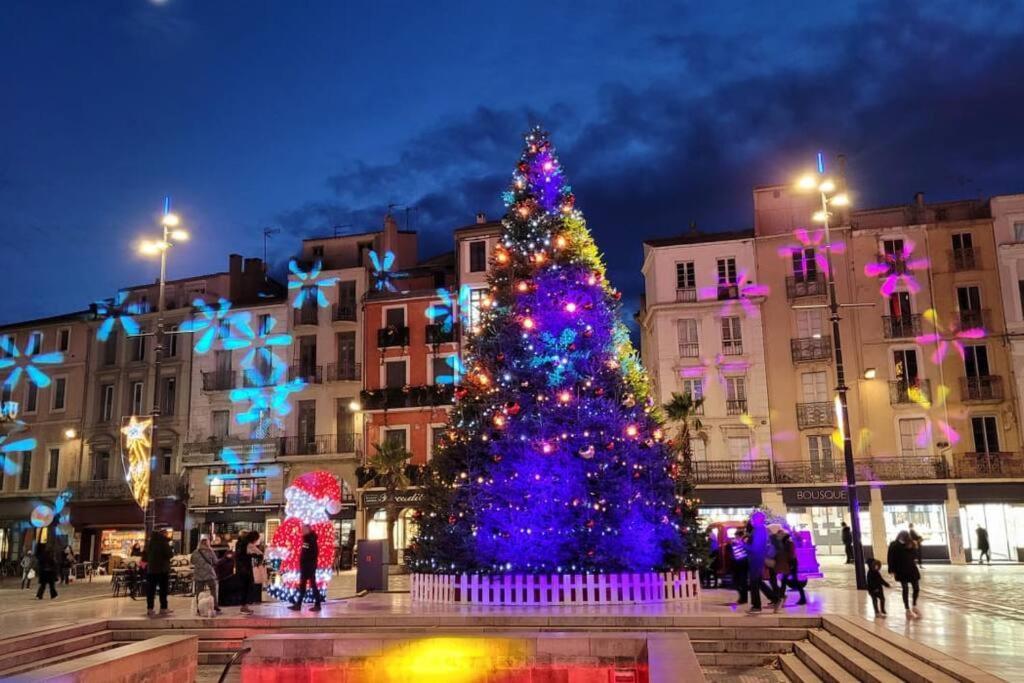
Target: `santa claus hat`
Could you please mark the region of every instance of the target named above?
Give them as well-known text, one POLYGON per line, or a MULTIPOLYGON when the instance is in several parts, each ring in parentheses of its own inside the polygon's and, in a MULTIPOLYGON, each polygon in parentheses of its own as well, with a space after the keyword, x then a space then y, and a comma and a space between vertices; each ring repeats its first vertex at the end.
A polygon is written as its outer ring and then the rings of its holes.
POLYGON ((342 494, 341 488, 336 477, 325 471, 316 471, 303 474, 296 478, 289 487, 299 490, 322 502, 329 514, 336 514, 340 511, 342 494))

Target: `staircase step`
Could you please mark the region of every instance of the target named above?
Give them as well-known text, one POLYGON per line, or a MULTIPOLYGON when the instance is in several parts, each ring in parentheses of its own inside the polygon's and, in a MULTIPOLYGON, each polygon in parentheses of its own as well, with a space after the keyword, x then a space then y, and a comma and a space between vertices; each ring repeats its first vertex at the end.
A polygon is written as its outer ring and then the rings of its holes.
POLYGON ((782 671, 790 682, 794 683, 823 683, 821 678, 808 667, 795 653, 781 655, 779 662, 782 671))
POLYGON ((699 663, 703 666, 738 668, 747 668, 767 666, 772 665, 778 658, 777 654, 764 653, 758 654, 749 653, 697 652, 696 656, 699 663))
POLYGON ((109 631, 98 631, 74 637, 52 640, 46 644, 22 647, 21 649, 8 649, 8 645, 4 643, 4 654, 0 655, 0 669, 6 669, 15 668, 23 664, 59 656, 66 653, 71 653, 103 643, 111 642, 112 638, 109 631))
POLYGON ((801 662, 826 683, 860 683, 857 678, 843 670, 840 665, 810 642, 800 642, 795 644, 795 652, 801 662))
POLYGON ((106 623, 103 619, 80 623, 70 623, 65 625, 52 627, 13 636, 0 638, 0 652, 10 652, 30 647, 34 647, 64 640, 75 637, 106 630, 106 623))
POLYGON ((198 642, 199 652, 206 652, 210 653, 217 652, 226 652, 233 653, 239 650, 243 647, 243 641, 240 639, 203 639, 198 642))
POLYGON ((765 653, 773 653, 778 654, 793 652, 793 641, 785 640, 690 640, 695 652, 765 653))
POLYGON ((901 683, 901 679, 876 662, 867 655, 859 651, 836 636, 824 630, 815 629, 810 632, 809 637, 811 643, 833 660, 842 666, 844 670, 855 675, 857 679, 866 683, 901 683))
POLYGON ((229 652, 198 652, 198 665, 217 665, 222 666, 231 660, 233 653, 229 652))
MULTIPOLYGON (((828 633, 840 639, 852 648, 864 653, 884 668, 910 683, 954 683, 960 679, 945 672, 935 655, 940 654, 910 640, 912 648, 904 649, 851 620, 831 617, 824 621, 823 626, 828 633)), ((977 680, 973 675, 966 680, 977 680)))
POLYGON ((121 643, 105 642, 90 647, 63 653, 47 658, 26 662, 14 667, 0 671, 0 680, 5 680, 10 677, 22 674, 45 667, 81 657, 106 651, 120 646, 121 643))

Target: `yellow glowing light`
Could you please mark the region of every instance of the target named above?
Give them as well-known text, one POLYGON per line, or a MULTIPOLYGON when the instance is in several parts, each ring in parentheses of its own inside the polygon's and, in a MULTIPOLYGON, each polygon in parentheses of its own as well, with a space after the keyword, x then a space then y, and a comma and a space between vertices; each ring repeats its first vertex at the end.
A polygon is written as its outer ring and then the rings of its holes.
POLYGON ((863 374, 864 379, 870 380, 876 378, 877 374, 876 368, 871 367, 866 369, 863 374))
POLYGON ((522 320, 522 327, 527 330, 532 330, 536 326, 532 318, 527 317, 522 320))
POLYGON ((503 250, 497 250, 495 256, 497 262, 503 264, 508 262, 509 258, 508 253, 503 250))
POLYGON ((819 191, 823 193, 830 193, 835 190, 835 186, 834 182, 830 179, 825 179, 818 187, 819 191))
POLYGON ((837 195, 831 199, 829 203, 836 206, 843 207, 850 205, 850 201, 849 197, 846 193, 842 193, 837 195))
POLYGON ((128 423, 121 431, 125 438, 125 450, 128 455, 128 466, 127 479, 134 498, 139 506, 145 510, 148 501, 150 480, 150 458, 151 448, 150 435, 152 427, 152 418, 146 418, 140 419, 136 416, 131 416, 128 423))
POLYGON ((483 373, 477 374, 477 380, 479 384, 484 385, 489 385, 490 381, 489 377, 483 373))
POLYGON ((576 311, 576 304, 572 302, 570 302, 565 305, 565 310, 568 312, 572 313, 576 311))
POLYGON ((628 425, 626 428, 626 432, 627 436, 634 437, 638 435, 638 429, 636 425, 628 425))
POLYGON ((69 428, 64 431, 64 436, 68 439, 72 439, 76 438, 77 434, 76 430, 73 428, 69 428))
POLYGON ((528 283, 524 281, 520 281, 517 286, 518 291, 523 292, 524 292, 528 291, 529 287, 528 283))
POLYGON ((168 213, 163 216, 162 220, 162 224, 167 227, 177 227, 180 223, 180 219, 178 215, 174 213, 168 213))
POLYGON ((154 255, 159 254, 161 250, 159 242, 145 241, 140 243, 138 249, 143 255, 154 255))
POLYGON ((812 218, 815 222, 824 223, 826 222, 828 214, 824 211, 819 210, 813 214, 812 218))
POLYGON ((179 229, 171 231, 170 236, 172 240, 179 241, 187 241, 190 236, 188 232, 184 230, 179 229))
POLYGON ((744 414, 740 416, 740 423, 748 427, 753 428, 754 426, 754 421, 752 417, 748 414, 744 413, 744 414))
POLYGON ((559 395, 559 400, 563 403, 568 403, 572 400, 572 396, 571 392, 567 391, 562 391, 559 395))
POLYGON ((817 185, 817 180, 815 176, 811 174, 806 174, 797 181, 797 187, 802 190, 813 190, 817 185))
POLYGON ((359 412, 361 409, 361 404, 356 400, 352 400, 348 405, 350 412, 359 412))
POLYGON ((663 438, 664 434, 662 430, 660 429, 656 429, 652 434, 652 435, 654 439, 659 441, 663 438))
POLYGON ((837 429, 835 433, 838 434, 838 442, 841 446, 845 439, 843 417, 843 412, 842 403, 840 397, 837 395, 834 400, 834 408, 835 412, 837 429))
POLYGON ((564 236, 559 235, 555 241, 555 245, 559 248, 565 248, 568 243, 564 236))
POLYGON ((494 416, 493 420, 494 426, 501 428, 505 426, 506 422, 505 417, 499 414, 494 416))

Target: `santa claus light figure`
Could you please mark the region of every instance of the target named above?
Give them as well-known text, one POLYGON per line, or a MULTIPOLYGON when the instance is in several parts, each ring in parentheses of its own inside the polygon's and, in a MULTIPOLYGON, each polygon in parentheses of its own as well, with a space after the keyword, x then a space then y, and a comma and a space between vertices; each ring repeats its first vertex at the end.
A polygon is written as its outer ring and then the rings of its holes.
MULTIPOLYGON (((331 578, 334 558, 334 527, 328 516, 340 512, 342 495, 338 480, 327 471, 316 471, 299 475, 285 491, 285 519, 275 532, 271 543, 270 558, 280 560, 277 582, 268 588, 268 593, 281 600, 294 600, 297 596, 300 573, 299 561, 302 544, 302 524, 308 524, 316 535, 318 542, 318 556, 316 572, 316 584, 322 600, 326 598, 326 588, 331 578)), ((305 598, 308 603, 315 599, 310 590, 305 598)))

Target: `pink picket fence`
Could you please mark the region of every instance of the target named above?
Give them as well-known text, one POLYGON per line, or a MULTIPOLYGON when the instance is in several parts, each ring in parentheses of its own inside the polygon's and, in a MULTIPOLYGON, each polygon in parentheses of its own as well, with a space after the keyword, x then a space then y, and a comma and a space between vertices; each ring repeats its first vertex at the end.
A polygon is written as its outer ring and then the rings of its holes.
POLYGON ((414 601, 438 603, 494 605, 602 605, 695 600, 699 598, 699 580, 696 572, 684 571, 667 573, 648 573, 565 575, 505 575, 499 576, 411 574, 411 596, 414 601))

